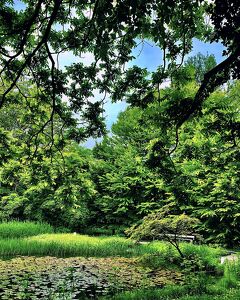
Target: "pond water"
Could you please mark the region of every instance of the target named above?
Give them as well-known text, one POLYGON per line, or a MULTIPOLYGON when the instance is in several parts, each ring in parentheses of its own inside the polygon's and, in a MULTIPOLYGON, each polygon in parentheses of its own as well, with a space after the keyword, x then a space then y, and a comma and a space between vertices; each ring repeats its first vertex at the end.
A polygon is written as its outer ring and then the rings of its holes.
POLYGON ((111 295, 121 291, 147 286, 157 286, 161 287, 166 283, 175 281, 180 276, 171 272, 158 270, 155 274, 147 268, 143 268, 139 266, 136 260, 127 258, 102 258, 98 259, 94 258, 72 258, 38 257, 19 257, 7 260, 0 260, 0 300, 7 300, 33 299, 50 300, 91 299, 97 299, 103 295, 111 295))
POLYGON ((95 299, 100 295, 108 294, 112 291, 113 287, 104 276, 98 273, 96 269, 80 266, 75 266, 70 268, 65 268, 57 272, 51 271, 44 271, 35 273, 27 271, 21 271, 21 273, 15 272, 8 274, 4 274, 7 276, 1 276, 0 293, 0 299, 55 299, 66 299, 66 297, 70 299, 82 299, 85 297, 95 299))

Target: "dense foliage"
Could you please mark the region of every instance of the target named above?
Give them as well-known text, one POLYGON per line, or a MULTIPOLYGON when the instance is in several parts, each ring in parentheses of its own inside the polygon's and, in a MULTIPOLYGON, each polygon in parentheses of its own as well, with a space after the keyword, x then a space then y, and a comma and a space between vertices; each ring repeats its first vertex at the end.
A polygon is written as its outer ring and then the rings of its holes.
POLYGON ((1 205, 0 218, 5 219, 13 218, 23 220, 23 219, 43 221, 47 221, 56 226, 67 226, 71 228, 80 227, 84 225, 89 217, 88 202, 90 202, 95 192, 89 171, 91 163, 91 153, 86 149, 81 148, 70 139, 71 128, 62 130, 62 124, 60 120, 55 120, 53 128, 48 124, 44 133, 39 129, 46 121, 50 112, 47 104, 40 106, 34 94, 28 99, 28 103, 22 102, 21 106, 19 103, 22 99, 21 95, 15 94, 13 96, 21 98, 13 104, 6 107, 0 111, 1 133, 1 153, 2 159, 0 163, 0 179, 1 183, 0 190, 0 201, 1 205), (32 133, 37 134, 38 138, 35 143, 31 144, 32 133), (54 144, 52 143, 51 132, 53 129, 54 144), (35 153, 33 158, 30 153, 35 153))
POLYGON ((114 294, 124 290, 141 289, 137 292, 120 294, 116 299, 224 299, 239 299, 239 256, 215 245, 219 244, 229 248, 240 247, 240 154, 239 150, 240 130, 239 98, 240 92, 240 6, 237 0, 52 0, 23 1, 2 0, 0 4, 0 271, 0 297, 52 299, 95 298, 105 294, 115 299, 114 294), (153 72, 132 63, 134 52, 148 42, 163 55, 156 64, 153 72), (204 42, 220 42, 224 49, 221 63, 217 63, 213 55, 198 55, 186 59, 196 38, 204 42), (110 132, 106 132, 105 105, 107 101, 125 101, 127 109, 120 113, 110 132), (186 244, 180 241, 193 239, 193 235, 214 246, 186 244), (100 138, 92 150, 82 146, 89 137, 100 138), (85 234, 105 235, 110 234, 115 236, 90 236, 85 234), (169 242, 146 242, 155 239, 169 242), (129 239, 114 234, 130 235, 129 239))
MULTIPOLYGON (((178 73, 169 88, 164 88, 160 101, 157 92, 152 92, 156 100, 144 107, 130 107, 119 115, 118 120, 112 127, 112 136, 106 136, 92 151, 83 148, 73 142, 68 134, 68 129, 64 130, 65 143, 59 140, 59 151, 53 155, 47 156, 44 147, 49 135, 42 135, 42 144, 38 143, 38 149, 35 159, 29 160, 29 146, 26 142, 34 129, 41 122, 41 118, 33 121, 35 126, 26 126, 24 119, 28 117, 19 106, 18 113, 10 106, 1 111, 1 142, 5 149, 2 153, 0 172, 1 180, 1 219, 28 219, 48 222, 56 226, 66 226, 72 229, 81 231, 90 227, 110 228, 114 232, 123 231, 149 214, 160 209, 176 216, 184 213, 201 221, 196 228, 206 240, 216 243, 222 243, 232 246, 239 242, 239 176, 238 172, 239 150, 239 123, 238 98, 240 87, 239 82, 234 82, 212 94, 204 105, 200 115, 185 123, 181 129, 176 132, 174 118, 178 112, 171 109, 173 101, 176 107, 185 105, 197 91, 200 77, 209 63, 214 64, 214 58, 198 55, 188 61, 178 73), (4 117, 7 112, 9 118, 4 117)), ((43 112, 47 112, 48 106, 36 108, 42 111, 41 117, 45 118, 43 112)), ((56 133, 62 124, 60 120, 54 124, 56 133)), ((34 109, 34 97, 32 101, 34 109)), ((56 134, 56 140, 60 137, 56 134)))
MULTIPOLYGON (((1 164, 0 168, 1 188, 1 204, 0 215, 1 219, 15 219, 45 221, 59 227, 64 226, 80 231, 95 227, 108 228, 115 232, 122 232, 131 225, 140 222, 142 218, 160 209, 176 216, 183 213, 200 220, 197 229, 208 241, 233 245, 239 242, 239 224, 240 220, 239 193, 239 124, 238 98, 240 87, 239 81, 233 82, 212 94, 205 103, 199 115, 185 123, 180 130, 176 130, 175 121, 181 113, 178 108, 186 105, 198 90, 199 80, 204 72, 215 64, 213 57, 198 55, 189 59, 173 78, 171 86, 162 90, 160 100, 158 92, 151 92, 155 100, 144 107, 129 107, 119 115, 117 122, 112 127, 112 136, 107 136, 91 150, 83 148, 71 140, 71 126, 62 130, 60 118, 53 123, 55 142, 52 146, 54 150, 49 156, 45 145, 51 143, 51 135, 41 132, 39 142, 33 145, 29 142, 33 132, 38 130, 49 114, 49 104, 38 106, 34 94, 25 106, 20 94, 13 93, 13 97, 21 100, 23 104, 16 100, 14 106, 10 104, 0 111, 1 129, 1 164), (31 119, 31 125, 27 125, 25 119, 31 119), (35 158, 28 156, 36 150, 35 158), (33 109, 39 112, 32 116, 33 109)), ((51 131, 49 123, 45 129, 51 131)))
POLYGON ((156 101, 145 108, 129 108, 119 116, 118 122, 113 126, 113 137, 105 138, 102 143, 96 146, 94 150, 95 157, 105 161, 105 171, 98 180, 98 189, 103 197, 99 206, 109 220, 120 220, 121 225, 139 220, 150 212, 160 208, 171 208, 170 213, 177 214, 186 213, 201 220, 201 224, 198 227, 205 239, 215 243, 225 243, 230 246, 239 242, 238 228, 239 224, 239 176, 238 172, 239 150, 239 115, 238 106, 239 82, 233 83, 215 92, 206 102, 199 116, 190 120, 176 134, 173 119, 176 112, 172 111, 171 101, 177 103, 182 106, 197 89, 196 77, 190 61, 182 72, 185 78, 181 84, 175 84, 164 90, 163 100, 159 101, 156 96, 156 101))

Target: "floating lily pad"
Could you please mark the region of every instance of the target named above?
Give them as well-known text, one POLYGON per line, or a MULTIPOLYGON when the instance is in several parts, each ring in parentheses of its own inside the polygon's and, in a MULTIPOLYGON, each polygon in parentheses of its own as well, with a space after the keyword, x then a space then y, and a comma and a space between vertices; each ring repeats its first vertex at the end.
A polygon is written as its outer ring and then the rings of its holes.
POLYGON ((161 287, 168 283, 178 282, 181 278, 181 274, 176 273, 164 270, 155 270, 151 272, 149 269, 141 267, 135 259, 131 258, 67 258, 43 257, 19 257, 6 261, 0 261, 0 299, 13 299, 11 300, 32 299, 53 300, 70 299, 96 299, 102 295, 113 294, 120 291, 149 286, 156 286, 161 287))

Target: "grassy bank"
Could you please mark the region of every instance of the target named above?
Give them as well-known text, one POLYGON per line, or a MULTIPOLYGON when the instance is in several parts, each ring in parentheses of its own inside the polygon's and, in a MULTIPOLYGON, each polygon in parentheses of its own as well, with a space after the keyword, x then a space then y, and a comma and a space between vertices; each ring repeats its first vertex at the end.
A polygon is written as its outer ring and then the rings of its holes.
POLYGON ((173 286, 171 287, 167 287, 163 289, 150 289, 148 290, 144 289, 131 292, 127 292, 111 297, 102 297, 101 300, 110 300, 108 299, 115 300, 240 300, 240 288, 232 289, 222 289, 220 288, 213 293, 209 290, 209 294, 202 294, 200 291, 194 295, 192 293, 188 288, 184 287, 179 287, 173 286))
MULTIPOLYGON (((48 224, 40 223, 11 221, 13 222, 0 223, 0 256, 30 255, 45 256, 57 256, 61 257, 74 256, 96 257, 121 256, 126 257, 143 256, 143 260, 148 261, 149 255, 157 255, 157 260, 160 265, 164 265, 164 262, 169 263, 168 258, 175 260, 180 258, 174 248, 167 243, 163 242, 154 242, 147 244, 137 244, 130 240, 123 237, 107 236, 92 237, 87 235, 83 235, 70 233, 54 233, 54 228, 48 224)), ((187 257, 193 253, 201 258, 214 264, 225 250, 219 248, 213 248, 203 245, 197 245, 184 243, 180 246, 187 257)), ((151 256, 149 263, 153 259, 151 256)), ((153 261, 154 265, 157 262, 153 261)))

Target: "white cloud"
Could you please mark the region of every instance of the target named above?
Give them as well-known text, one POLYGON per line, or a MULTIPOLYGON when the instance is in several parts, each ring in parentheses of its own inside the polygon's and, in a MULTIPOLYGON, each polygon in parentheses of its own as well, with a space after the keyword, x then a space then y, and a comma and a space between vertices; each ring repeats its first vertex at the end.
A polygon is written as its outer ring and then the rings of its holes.
POLYGON ((162 89, 169 87, 170 87, 171 83, 171 81, 172 80, 168 79, 164 81, 160 86, 161 90, 162 89))

